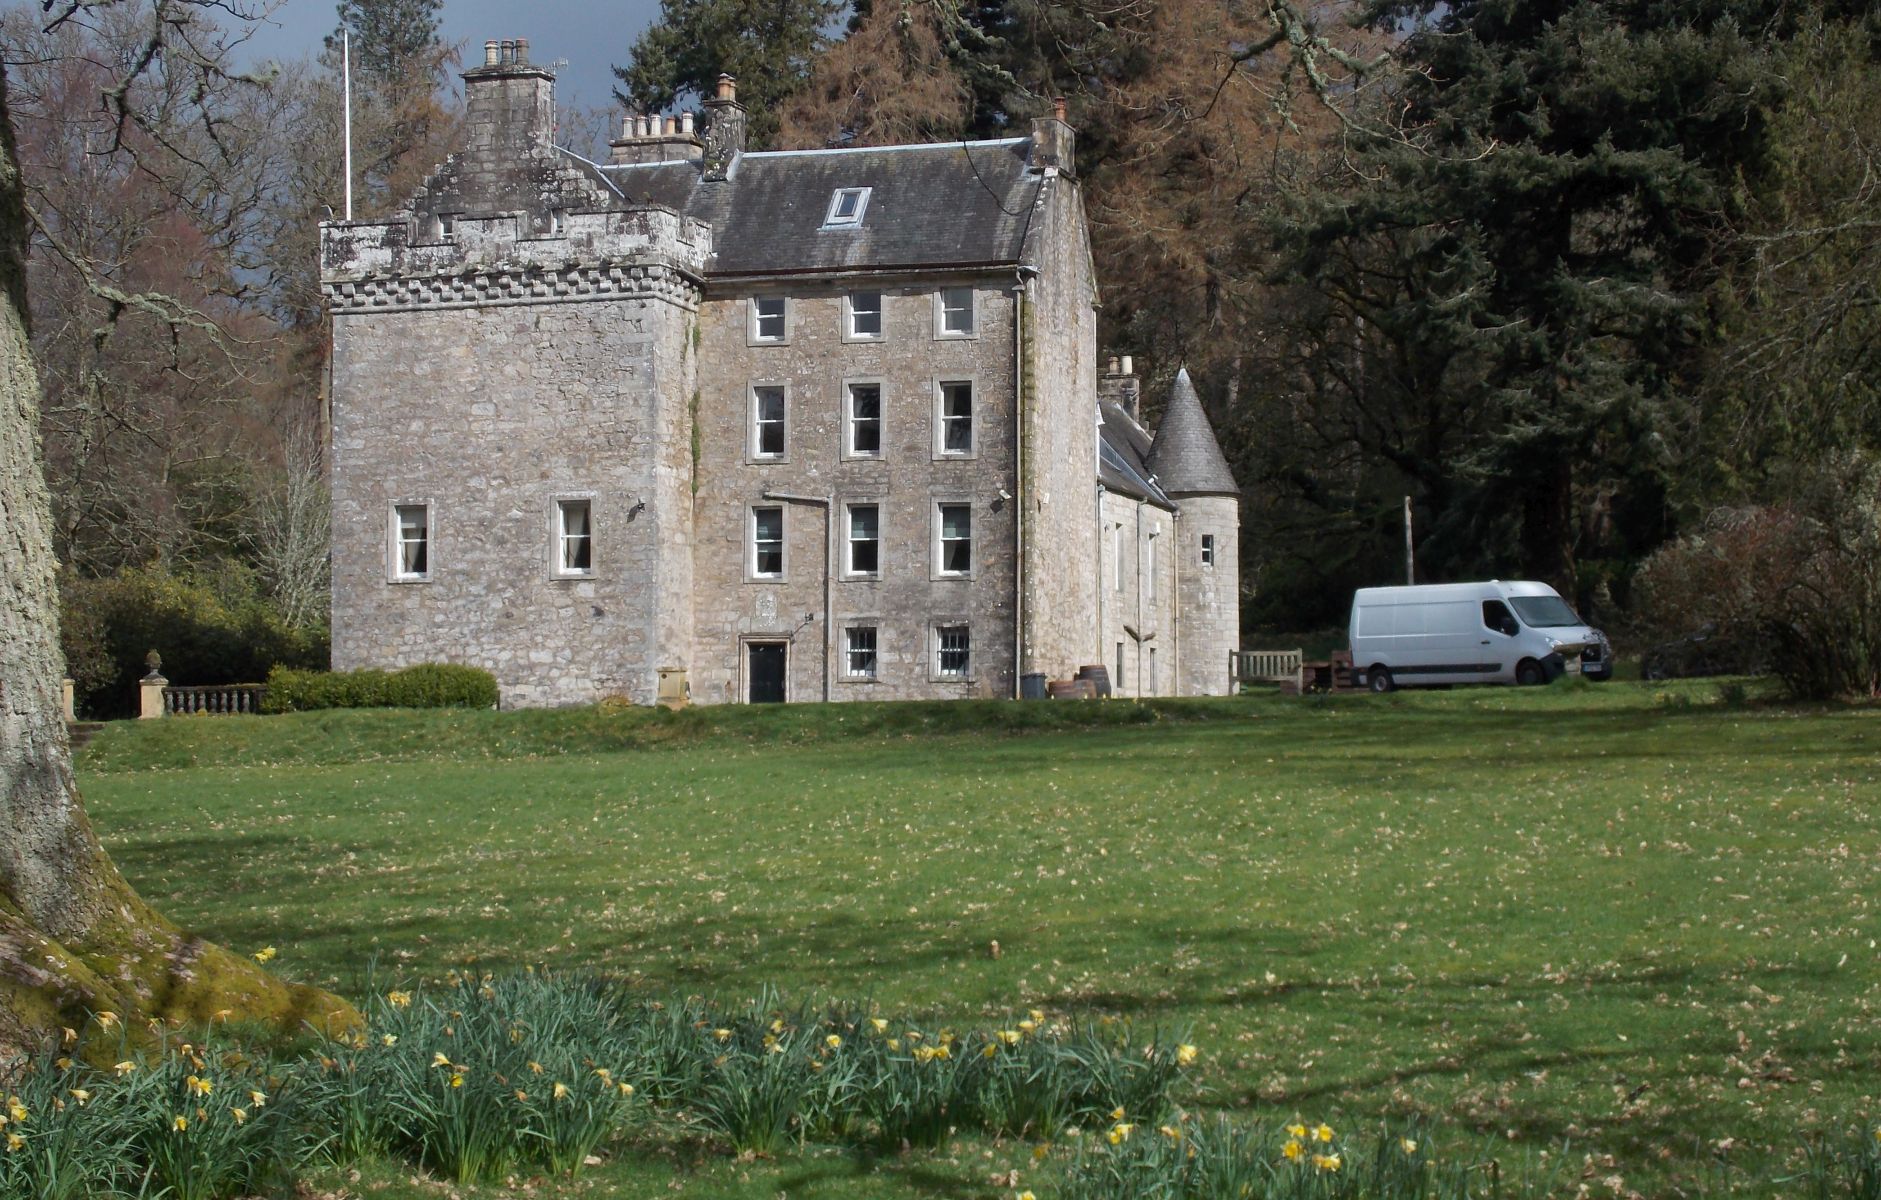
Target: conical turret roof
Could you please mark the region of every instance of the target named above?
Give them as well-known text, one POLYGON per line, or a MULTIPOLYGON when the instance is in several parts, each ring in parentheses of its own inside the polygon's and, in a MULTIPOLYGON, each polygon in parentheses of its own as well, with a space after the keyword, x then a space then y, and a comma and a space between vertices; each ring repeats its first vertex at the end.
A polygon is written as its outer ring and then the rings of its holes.
POLYGON ((1172 496, 1207 494, 1238 495, 1240 491, 1185 367, 1180 370, 1145 464, 1161 488, 1172 496))

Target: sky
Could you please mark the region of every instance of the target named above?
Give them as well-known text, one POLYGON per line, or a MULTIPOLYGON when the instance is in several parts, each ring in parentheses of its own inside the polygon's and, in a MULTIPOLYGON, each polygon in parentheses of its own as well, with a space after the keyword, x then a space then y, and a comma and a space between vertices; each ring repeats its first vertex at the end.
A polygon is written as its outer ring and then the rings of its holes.
MULTIPOLYGON (((611 104, 612 66, 625 61, 630 44, 658 13, 658 0, 444 0, 440 33, 445 42, 458 45, 465 66, 481 64, 484 40, 520 37, 529 39, 531 62, 547 66, 565 58, 567 66, 557 68, 557 101, 566 108, 589 108, 611 104)), ((249 44, 253 61, 288 60, 319 53, 324 36, 337 26, 336 0, 283 0, 266 20, 257 24, 249 44)))

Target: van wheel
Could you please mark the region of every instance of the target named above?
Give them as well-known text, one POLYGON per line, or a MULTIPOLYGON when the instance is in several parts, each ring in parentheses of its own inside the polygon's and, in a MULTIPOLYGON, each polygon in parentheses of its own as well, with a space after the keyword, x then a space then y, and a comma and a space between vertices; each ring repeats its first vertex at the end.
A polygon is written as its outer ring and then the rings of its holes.
POLYGON ((1374 693, 1381 694, 1392 692, 1395 685, 1388 669, 1381 665, 1374 665, 1367 672, 1369 690, 1374 693))
POLYGON ((1527 686, 1540 685, 1546 683, 1546 673, 1541 664, 1534 659, 1524 659, 1517 666, 1515 676, 1518 685, 1527 686))

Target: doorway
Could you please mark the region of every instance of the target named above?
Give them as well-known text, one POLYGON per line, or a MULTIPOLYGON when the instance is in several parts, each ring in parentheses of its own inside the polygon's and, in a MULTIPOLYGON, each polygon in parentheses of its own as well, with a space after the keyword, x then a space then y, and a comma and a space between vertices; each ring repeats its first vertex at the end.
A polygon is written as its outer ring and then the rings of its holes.
POLYGON ((747 642, 747 681, 748 703, 783 703, 786 697, 787 642, 747 642))

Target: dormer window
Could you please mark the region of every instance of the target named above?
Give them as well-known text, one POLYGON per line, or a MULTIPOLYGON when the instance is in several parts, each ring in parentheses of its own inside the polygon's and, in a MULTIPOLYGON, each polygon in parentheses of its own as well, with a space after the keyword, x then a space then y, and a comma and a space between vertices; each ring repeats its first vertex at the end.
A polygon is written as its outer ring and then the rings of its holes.
POLYGON ((871 188, 855 188, 837 189, 832 196, 823 229, 848 229, 860 227, 867 205, 871 188))

